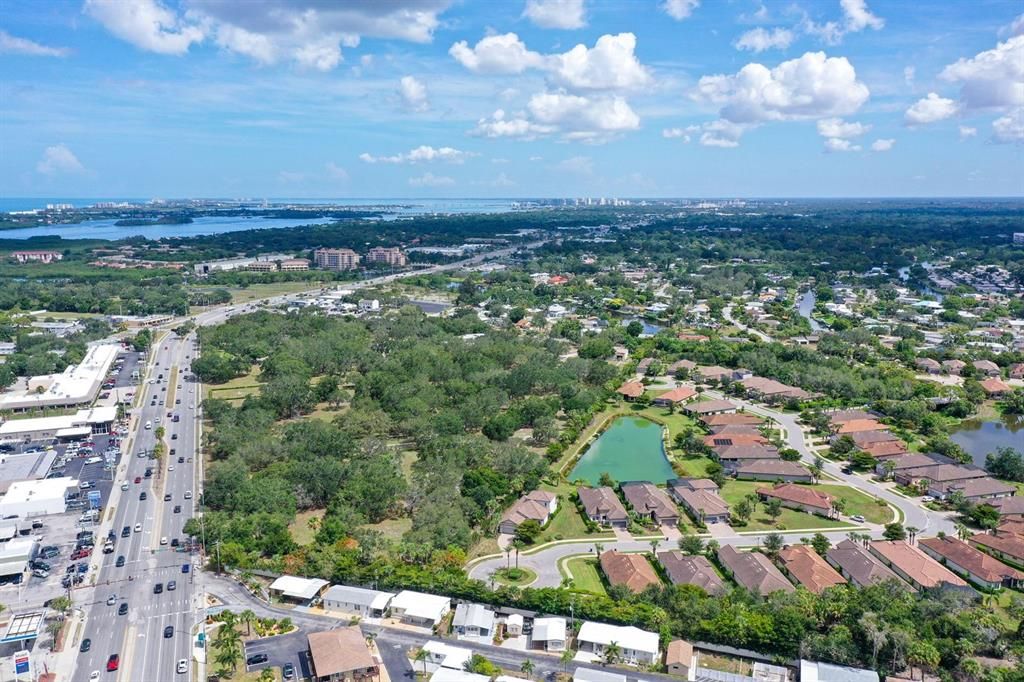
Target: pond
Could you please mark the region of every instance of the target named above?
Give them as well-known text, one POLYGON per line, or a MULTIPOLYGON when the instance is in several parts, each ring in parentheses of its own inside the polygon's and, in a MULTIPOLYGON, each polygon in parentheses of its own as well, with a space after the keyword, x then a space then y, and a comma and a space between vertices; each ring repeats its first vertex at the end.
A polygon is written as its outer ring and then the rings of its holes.
POLYGON ((1001 420, 992 421, 966 420, 950 435, 951 440, 963 447, 978 466, 984 466, 986 454, 993 453, 1000 447, 1008 447, 1016 449, 1024 453, 1024 416, 1016 415, 1004 415, 1001 420))
POLYGON ((570 481, 580 479, 592 485, 598 485, 601 474, 606 472, 616 481, 649 481, 659 485, 676 476, 664 452, 662 433, 664 427, 647 419, 635 417, 618 417, 590 446, 579 460, 569 476, 570 481))

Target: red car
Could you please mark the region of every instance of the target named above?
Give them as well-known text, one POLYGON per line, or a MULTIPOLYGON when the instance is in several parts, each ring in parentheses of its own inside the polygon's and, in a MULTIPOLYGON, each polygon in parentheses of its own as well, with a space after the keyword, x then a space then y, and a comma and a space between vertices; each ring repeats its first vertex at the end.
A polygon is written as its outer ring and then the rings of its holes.
POLYGON ((135 477, 134 482, 135 484, 139 484, 141 481, 141 477, 137 477, 139 476, 135 477))
POLYGON ((118 670, 119 666, 119 654, 112 654, 108 659, 106 668, 108 672, 118 670))

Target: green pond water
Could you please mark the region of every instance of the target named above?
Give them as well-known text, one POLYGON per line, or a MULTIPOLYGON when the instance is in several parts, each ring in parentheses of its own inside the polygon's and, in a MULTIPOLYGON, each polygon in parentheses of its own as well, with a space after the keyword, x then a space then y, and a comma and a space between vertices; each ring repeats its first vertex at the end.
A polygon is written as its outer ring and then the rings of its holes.
POLYGON ((621 417, 616 419, 583 454, 570 474, 569 480, 581 479, 592 485, 598 485, 601 474, 606 472, 616 481, 648 481, 659 484, 676 477, 664 451, 662 436, 662 426, 646 419, 633 417, 621 417))

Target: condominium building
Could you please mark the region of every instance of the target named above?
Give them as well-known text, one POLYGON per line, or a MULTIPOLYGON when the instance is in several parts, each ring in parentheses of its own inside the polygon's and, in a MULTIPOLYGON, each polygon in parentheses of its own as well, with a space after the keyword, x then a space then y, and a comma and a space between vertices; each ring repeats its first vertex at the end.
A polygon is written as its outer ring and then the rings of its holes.
POLYGON ((314 258, 316 263, 319 268, 329 270, 348 270, 355 269, 359 266, 360 256, 350 249, 342 249, 322 248, 315 251, 314 258))
POLYGON ((385 263, 393 267, 405 266, 407 263, 407 259, 404 253, 397 247, 374 247, 369 250, 366 258, 368 262, 378 262, 385 263))

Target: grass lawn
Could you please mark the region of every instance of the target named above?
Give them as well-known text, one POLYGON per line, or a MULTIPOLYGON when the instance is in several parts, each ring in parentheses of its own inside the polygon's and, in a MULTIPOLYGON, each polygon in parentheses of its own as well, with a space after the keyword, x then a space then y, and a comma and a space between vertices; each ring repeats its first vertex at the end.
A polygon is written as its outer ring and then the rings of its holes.
POLYGON ((888 505, 879 505, 876 498, 872 498, 858 490, 844 485, 834 485, 820 484, 815 487, 837 499, 842 498, 846 500, 845 515, 862 515, 867 522, 881 524, 893 522, 893 513, 888 505))
MULTIPOLYGON (((278 282, 262 284, 253 284, 244 288, 237 287, 205 286, 194 286, 189 289, 201 293, 204 289, 208 290, 225 289, 232 295, 232 304, 243 304, 259 299, 316 289, 331 284, 317 281, 293 281, 291 282, 278 282)), ((192 306, 192 312, 201 311, 206 308, 200 306, 192 306)))
POLYGON ((523 586, 531 584, 537 579, 537 574, 532 570, 525 567, 521 567, 517 569, 514 567, 510 569, 503 568, 494 572, 494 581, 505 585, 519 586, 523 586), (517 577, 513 577, 517 570, 519 573, 517 577))
POLYGON ((394 541, 398 542, 405 533, 412 528, 412 519, 408 517, 394 519, 386 519, 375 524, 369 524, 362 526, 362 528, 380 531, 386 540, 394 541))
MULTIPOLYGON (((844 522, 825 518, 792 509, 783 508, 778 520, 774 522, 765 512, 763 504, 758 504, 757 509, 746 526, 735 528, 740 531, 753 531, 776 530, 779 526, 788 531, 815 528, 837 528, 850 527, 844 522)), ((770 487, 772 483, 766 482, 729 480, 721 490, 721 496, 733 509, 748 494, 754 494, 758 487, 770 487)))
POLYGON ((309 527, 309 521, 314 518, 320 519, 324 516, 325 510, 311 510, 297 513, 295 518, 289 525, 289 531, 294 541, 300 545, 307 545, 312 543, 315 535, 315 531, 309 527))
POLYGON ((401 469, 407 482, 412 482, 413 466, 418 458, 418 453, 413 450, 406 450, 401 452, 401 469))
POLYGON ((707 478, 707 468, 712 462, 711 458, 704 456, 677 456, 673 458, 675 462, 682 465, 686 472, 686 476, 698 478, 707 478))
POLYGON ((562 565, 563 573, 568 573, 567 577, 571 576, 573 585, 576 589, 601 595, 607 594, 601 579, 598 560, 592 556, 576 556, 567 559, 562 565))
POLYGON ((260 372, 259 365, 254 365, 246 375, 231 380, 225 383, 214 385, 203 383, 204 397, 231 400, 241 400, 250 395, 258 394, 260 387, 258 379, 260 372))
POLYGON ((689 427, 696 427, 696 422, 691 418, 685 414, 679 411, 673 412, 666 408, 658 406, 649 406, 642 409, 633 411, 635 415, 643 416, 667 426, 669 431, 669 444, 673 442, 676 435, 689 427))
POLYGON ((534 544, 540 544, 559 539, 582 538, 603 538, 614 537, 614 533, 608 532, 588 533, 583 519, 570 499, 575 490, 574 486, 562 480, 557 487, 546 483, 541 485, 541 490, 553 492, 560 496, 559 507, 554 516, 534 544))
POLYGON ((498 545, 496 537, 484 537, 471 546, 466 555, 467 560, 471 560, 479 557, 500 554, 501 550, 498 545))

